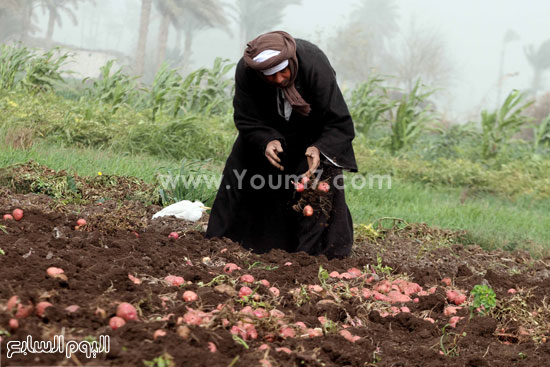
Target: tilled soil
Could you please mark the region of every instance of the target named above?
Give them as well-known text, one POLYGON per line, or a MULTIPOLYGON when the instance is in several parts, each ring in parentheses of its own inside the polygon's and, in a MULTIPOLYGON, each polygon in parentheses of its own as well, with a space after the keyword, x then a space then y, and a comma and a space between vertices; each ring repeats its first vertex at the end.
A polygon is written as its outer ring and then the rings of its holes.
POLYGON ((264 255, 251 254, 227 239, 206 240, 203 236, 205 221, 189 223, 172 218, 151 220, 151 215, 160 208, 133 201, 103 201, 67 208, 45 195, 17 194, 3 187, 0 199, 0 215, 18 208, 25 210, 21 221, 0 221, 5 228, 0 234, 0 280, 0 304, 1 366, 412 366, 545 366, 550 359, 550 344, 545 342, 549 334, 550 316, 545 297, 550 291, 550 265, 548 259, 535 260, 521 252, 486 252, 476 246, 462 246, 459 234, 420 225, 398 224, 387 230, 358 229, 352 258, 335 260, 276 250, 264 255), (109 336, 109 351, 89 358, 79 351, 68 358, 62 353, 32 353, 7 355, 9 341, 50 340, 62 334, 65 341, 99 340, 100 336, 109 336), (497 307, 485 315, 475 312, 470 317, 471 291, 476 284, 488 284, 496 293, 497 307), (8 311, 7 302, 16 294, 21 305, 36 305, 43 300, 52 303, 43 316, 18 317, 18 329, 9 328, 16 310, 8 311), (138 319, 114 330, 108 324, 121 302, 131 303, 138 310, 138 319), (449 326, 450 318, 445 312, 450 303, 446 293, 454 289, 469 297, 455 315, 461 318, 454 328, 449 326), (374 298, 374 290, 390 295, 380 287, 384 284, 410 296, 406 303, 374 298), (50 267, 62 268, 68 280, 49 277, 45 271, 50 267), (417 283, 421 288, 409 293, 399 289, 399 282, 417 283), (183 276, 184 284, 175 287, 164 280, 167 275, 183 276), (185 302, 182 296, 188 289, 197 293, 198 301, 185 302), (242 299, 238 293, 243 286, 249 286, 253 294, 242 299), (255 278, 254 283, 245 283, 239 279, 245 273, 255 278), (75 227, 77 218, 88 219, 87 226, 75 227), (242 268, 229 273, 224 268, 231 263, 242 268), (173 230, 181 234, 178 240, 167 238, 173 230), (80 306, 74 313, 65 309, 72 305, 80 306), (161 328, 165 336, 152 337, 161 328), (277 296, 269 287, 276 287, 281 292, 277 296), (268 286, 257 281, 266 279, 268 286))

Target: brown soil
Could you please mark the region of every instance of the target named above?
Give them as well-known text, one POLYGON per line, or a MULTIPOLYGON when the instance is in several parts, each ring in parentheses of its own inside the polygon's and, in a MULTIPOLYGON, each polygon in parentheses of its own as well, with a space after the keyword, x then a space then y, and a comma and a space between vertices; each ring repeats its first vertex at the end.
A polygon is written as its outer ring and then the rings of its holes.
POLYGON ((550 318, 545 297, 550 291, 550 265, 547 259, 531 259, 527 253, 487 252, 478 247, 460 245, 460 234, 419 225, 397 224, 379 232, 358 228, 353 258, 341 260, 275 251, 262 255, 252 254, 226 239, 207 240, 203 236, 205 221, 188 223, 174 219, 149 219, 160 208, 114 195, 106 200, 91 200, 79 205, 60 205, 60 199, 0 187, 0 215, 21 207, 26 213, 21 221, 0 221, 6 231, 0 231, 0 247, 5 254, 0 256, 0 304, 1 366, 146 366, 162 366, 159 356, 177 366, 258 366, 263 365, 286 366, 544 366, 550 358, 550 344, 546 343, 550 318), (418 303, 408 302, 397 306, 407 306, 411 311, 385 316, 391 305, 386 302, 355 297, 353 287, 373 289, 374 283, 368 285, 363 278, 319 280, 320 265, 329 272, 357 268, 380 279, 407 279, 418 283, 425 290, 437 285, 435 293, 418 297, 418 303), (64 335, 65 341, 110 335, 110 351, 90 358, 79 352, 68 359, 62 354, 17 354, 7 359, 7 342, 18 340, 52 340, 54 335, 64 335), (467 305, 457 314, 464 317, 455 328, 445 327, 450 319, 443 312, 448 303, 444 292, 452 288, 468 294, 475 284, 489 283, 497 295, 497 307, 487 316, 476 315, 470 319, 467 305), (302 337, 295 326, 296 337, 281 337, 275 316, 259 319, 237 313, 247 305, 282 311, 284 325, 302 321, 308 329, 322 328, 322 336, 302 337), (47 301, 53 304, 41 318, 34 314, 19 320, 19 329, 10 331, 9 321, 14 315, 6 309, 6 302, 17 294, 23 304, 47 301), (247 272, 257 280, 266 279, 281 291, 278 298, 260 284, 251 285, 258 298, 241 300, 236 293, 242 285, 238 278, 247 272), (119 302, 129 302, 138 309, 139 318, 114 331, 108 326, 119 302), (231 335, 231 327, 246 319, 256 326, 257 336, 242 343, 231 335), (210 322, 189 326, 179 318, 189 313, 189 308, 210 313, 210 322), (46 269, 53 266, 64 269, 68 281, 47 277, 46 269), (168 285, 163 279, 168 275, 182 276, 187 283, 178 287, 168 285), (200 300, 187 303, 181 298, 185 290, 196 291, 200 300), (234 263, 243 268, 230 274, 224 273, 225 263, 234 263), (354 342, 346 340, 340 333, 344 328, 359 339, 354 342), (86 227, 74 228, 79 217, 87 218, 86 227), (324 285, 321 292, 309 291, 306 285, 324 285), (80 309, 72 314, 64 310, 68 305, 79 305, 80 309), (162 328, 167 335, 154 340, 153 332, 162 328), (174 231, 181 233, 178 240, 169 239, 168 234, 174 231), (129 279, 129 273, 143 282, 137 285, 129 279), (453 285, 446 286, 440 280, 450 277, 453 285), (510 287, 518 289, 516 296, 507 292, 510 287), (220 312, 212 312, 221 304, 227 305, 220 312), (331 320, 321 326, 319 316, 331 320), (209 352, 209 342, 216 346, 216 352, 209 352), (266 350, 258 350, 264 342, 270 347, 266 350))

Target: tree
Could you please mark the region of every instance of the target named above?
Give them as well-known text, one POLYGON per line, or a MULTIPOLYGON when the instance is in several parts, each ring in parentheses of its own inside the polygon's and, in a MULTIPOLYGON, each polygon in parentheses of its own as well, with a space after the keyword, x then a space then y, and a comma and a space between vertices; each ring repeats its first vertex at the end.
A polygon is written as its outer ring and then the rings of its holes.
MULTIPOLYGON (((177 23, 178 32, 183 33, 184 37, 183 59, 181 63, 184 68, 189 67, 192 53, 192 46, 194 38, 198 33, 205 29, 212 28, 220 28, 231 35, 231 31, 229 27, 229 22, 224 11, 225 5, 218 0, 203 1, 203 7, 208 8, 208 17, 197 17, 190 12, 184 12, 180 22, 177 23)), ((176 42, 176 47, 180 47, 182 41, 180 40, 176 42)))
POLYGON ((526 57, 534 72, 531 91, 535 95, 541 87, 542 76, 545 70, 550 69, 550 38, 541 44, 536 51, 533 45, 527 46, 524 50, 526 57))
POLYGON ((174 26, 176 29, 183 28, 183 16, 191 16, 196 18, 196 20, 213 27, 227 25, 227 19, 223 16, 222 5, 219 1, 215 0, 156 0, 155 4, 160 12, 162 17, 159 29, 158 40, 157 67, 165 60, 166 56, 167 43, 170 26, 174 26))
POLYGON ((397 80, 408 92, 413 89, 418 79, 422 80, 423 83, 431 86, 442 87, 450 81, 451 75, 453 70, 451 60, 448 55, 446 43, 440 36, 438 32, 425 28, 420 28, 412 21, 410 27, 405 33, 399 42, 393 48, 392 52, 386 56, 387 60, 387 64, 391 69, 392 74, 397 76, 397 80))
POLYGON ((237 14, 237 21, 240 26, 240 30, 241 44, 244 44, 261 34, 274 29, 282 21, 284 9, 290 5, 297 5, 301 4, 302 0, 265 0, 261 1, 255 0, 237 0, 236 6, 237 14))
POLYGON ((150 19, 151 10, 152 6, 152 0, 142 0, 141 3, 140 24, 139 29, 139 35, 137 48, 136 55, 136 65, 135 70, 138 75, 142 75, 144 71, 145 59, 146 43, 148 35, 150 19))
POLYGON ((338 29, 335 35, 329 43, 328 51, 332 61, 339 73, 344 79, 355 82, 368 80, 372 74, 387 73, 387 59, 390 47, 389 42, 399 33, 398 18, 398 8, 396 0, 364 0, 352 10, 349 22, 338 29))
POLYGON ((46 34, 46 39, 50 42, 52 41, 54 28, 56 23, 60 26, 62 26, 62 19, 61 12, 64 12, 72 21, 74 25, 77 25, 78 23, 76 16, 71 6, 72 4, 76 9, 78 5, 78 1, 74 0, 41 0, 41 6, 44 13, 47 9, 49 15, 48 24, 46 34))
POLYGON ((510 42, 514 41, 519 40, 519 35, 514 31, 509 28, 503 38, 500 58, 499 69, 498 79, 497 100, 497 104, 500 104, 501 95, 502 91, 502 84, 504 77, 505 77, 503 73, 504 67, 504 63, 506 47, 510 42))

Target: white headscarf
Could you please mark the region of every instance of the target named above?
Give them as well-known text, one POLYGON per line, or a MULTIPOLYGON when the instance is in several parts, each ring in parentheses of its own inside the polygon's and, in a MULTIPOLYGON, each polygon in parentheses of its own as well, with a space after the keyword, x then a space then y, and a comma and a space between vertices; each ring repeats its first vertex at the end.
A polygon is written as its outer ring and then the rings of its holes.
MULTIPOLYGON (((255 57, 252 59, 256 62, 263 62, 267 60, 280 54, 280 51, 274 50, 265 50, 260 53, 255 57)), ((284 69, 289 65, 289 60, 285 60, 279 64, 267 69, 260 71, 265 75, 272 75, 284 69)))

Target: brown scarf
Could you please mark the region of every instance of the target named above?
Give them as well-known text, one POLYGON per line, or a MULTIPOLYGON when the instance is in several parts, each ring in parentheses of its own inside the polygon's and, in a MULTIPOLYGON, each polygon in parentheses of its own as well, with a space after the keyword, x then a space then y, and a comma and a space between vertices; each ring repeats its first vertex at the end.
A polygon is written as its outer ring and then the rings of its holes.
POLYGON ((270 68, 279 64, 285 60, 289 60, 289 66, 291 74, 291 78, 288 87, 283 88, 284 95, 291 105, 294 110, 305 116, 309 114, 311 109, 310 105, 303 99, 294 86, 294 82, 296 78, 298 69, 298 63, 296 53, 296 43, 293 37, 289 34, 283 31, 275 31, 261 35, 248 43, 243 57, 247 66, 255 70, 260 71, 270 68), (252 59, 265 50, 273 50, 280 51, 280 54, 262 62, 256 62, 252 59))

